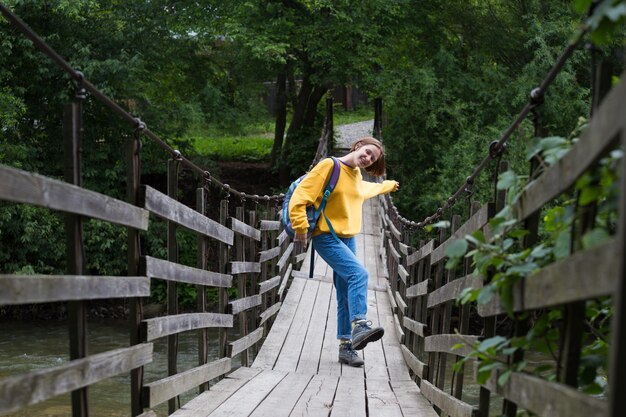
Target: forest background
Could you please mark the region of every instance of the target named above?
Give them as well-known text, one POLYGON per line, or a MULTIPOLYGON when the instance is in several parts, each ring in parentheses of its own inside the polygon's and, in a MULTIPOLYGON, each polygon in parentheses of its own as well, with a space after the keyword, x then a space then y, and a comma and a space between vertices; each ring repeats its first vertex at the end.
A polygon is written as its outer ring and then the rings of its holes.
MULTIPOLYGON (((584 21, 590 1, 490 0, 481 1, 361 0, 215 0, 211 1, 57 0, 14 0, 4 2, 49 44, 100 89, 138 117, 191 160, 212 172, 218 172, 215 153, 207 151, 221 138, 237 138, 236 145, 224 139, 224 155, 232 145, 258 149, 276 181, 276 191, 308 168, 321 130, 324 98, 331 87, 350 84, 384 101, 384 139, 388 156, 389 176, 399 180, 403 187, 394 200, 404 217, 417 221, 432 213, 460 185, 486 153, 490 142, 500 137, 584 21), (270 83, 275 86, 274 114, 270 114, 263 98, 270 83)), ((0 18, 0 163, 62 179, 62 111, 74 94, 74 83, 4 20, 0 18)), ((65 270, 65 240, 61 215, 27 206, 0 203, 0 269, 5 273, 60 273, 65 270)), ((591 52, 613 64, 613 74, 620 74, 624 65, 623 33, 601 48, 580 48, 561 71, 541 108, 542 135, 568 137, 588 117, 590 109, 591 52)), ((121 149, 131 130, 90 96, 85 102, 84 186, 123 199, 125 171, 121 149)), ((86 222, 87 270, 105 275, 124 275, 126 237, 104 222, 86 222)), ((525 121, 509 142, 506 159, 522 167, 534 135, 532 121, 525 121)), ((163 155, 148 145, 141 151, 144 182, 160 183, 164 172, 163 155)), ((162 242, 147 242, 146 252, 166 247, 162 242)), ((600 28, 593 35, 601 41, 609 35, 600 28)))

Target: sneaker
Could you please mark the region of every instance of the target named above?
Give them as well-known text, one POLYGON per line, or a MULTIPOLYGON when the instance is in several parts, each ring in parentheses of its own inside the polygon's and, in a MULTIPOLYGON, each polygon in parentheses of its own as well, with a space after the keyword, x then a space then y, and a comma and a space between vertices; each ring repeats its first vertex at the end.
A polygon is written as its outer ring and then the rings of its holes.
POLYGON ((352 343, 342 343, 339 347, 339 352, 338 361, 341 363, 346 364, 353 367, 359 367, 363 365, 364 361, 359 357, 357 352, 352 348, 352 343))
POLYGON ((367 344, 378 340, 382 337, 384 333, 384 329, 381 327, 371 328, 372 321, 360 320, 353 324, 352 335, 352 345, 353 349, 358 350, 364 349, 367 344))

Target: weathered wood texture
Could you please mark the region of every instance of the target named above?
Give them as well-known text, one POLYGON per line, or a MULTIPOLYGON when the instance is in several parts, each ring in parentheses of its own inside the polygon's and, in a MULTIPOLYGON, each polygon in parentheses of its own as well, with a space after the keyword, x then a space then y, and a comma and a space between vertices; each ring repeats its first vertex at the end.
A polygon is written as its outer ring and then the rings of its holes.
POLYGON ((254 295, 234 300, 229 303, 231 307, 231 314, 237 314, 241 312, 260 305, 262 300, 260 295, 254 295))
POLYGON ((425 351, 430 352, 443 352, 462 356, 466 356, 473 351, 473 344, 480 338, 477 336, 457 335, 451 334, 441 334, 439 335, 434 335, 426 337, 424 347, 425 351))
MULTIPOLYGON (((390 271, 390 278, 397 278, 398 291, 391 290, 399 318, 404 311, 408 315, 401 320, 406 336, 402 352, 424 394, 445 416, 477 416, 478 409, 462 401, 463 373, 455 373, 451 387, 445 387, 443 375, 450 369, 445 359, 467 356, 481 338, 467 333, 470 327, 468 318, 473 309, 485 318, 485 327, 480 333, 485 339, 496 335, 495 317, 506 313, 497 294, 487 305, 468 304, 456 307, 456 301, 466 288, 479 289, 490 279, 471 275, 472 266, 466 261, 454 270, 444 270, 446 248, 458 239, 482 229, 488 240, 494 233, 488 222, 496 213, 496 204, 485 204, 478 209, 477 202, 472 202, 469 219, 457 228, 452 216, 452 235, 440 233, 439 245, 433 240, 414 249, 401 240, 394 226, 393 216, 385 217, 383 223, 386 229, 384 250, 390 271), (394 248, 399 248, 406 258, 404 265, 394 248)), ((624 225, 620 223, 618 235, 594 247, 582 249, 580 242, 571 245, 573 255, 544 267, 514 284, 512 291, 512 310, 519 313, 540 309, 557 309, 580 316, 564 317, 561 345, 563 349, 559 382, 548 381, 522 373, 515 373, 503 387, 496 384, 496 374, 480 390, 480 411, 486 417, 491 393, 504 395, 503 415, 514 416, 519 407, 543 416, 609 414, 609 402, 586 395, 576 390, 581 340, 582 336, 575 317, 582 318, 585 301, 611 296, 619 298, 620 281, 623 277, 620 271, 624 250, 624 225)), ((511 208, 517 222, 523 222, 530 232, 522 244, 525 249, 539 244, 536 233, 541 209, 549 206, 556 198, 570 190, 583 173, 595 167, 600 159, 619 146, 618 142, 626 127, 626 120, 620 113, 626 105, 626 84, 624 76, 620 88, 614 88, 593 116, 588 128, 567 154, 552 166, 544 168, 543 172, 527 186, 511 208)), ((590 217, 577 216, 573 228, 581 235, 595 226, 581 224, 590 217)), ((528 331, 523 320, 512 323, 513 335, 522 336, 528 331)), ((497 191, 494 197, 500 211, 504 206, 505 195, 497 191)), ((523 352, 519 351, 504 360, 513 363, 523 360, 523 352)), ((615 322, 618 329, 624 318, 620 316, 615 322)), ((612 369, 618 366, 613 358, 612 369)), ((401 231, 402 239, 408 235, 401 231)))
POLYGON ((490 203, 484 206, 473 216, 466 222, 445 241, 433 250, 431 256, 431 263, 435 264, 441 260, 444 256, 445 249, 453 242, 464 236, 482 228, 494 214, 495 206, 490 203))
POLYGON ((431 239, 427 244, 423 246, 418 250, 407 257, 407 266, 411 266, 421 260, 425 257, 431 254, 434 248, 435 241, 431 239))
POLYGON ((401 345, 401 347, 404 359, 407 364, 414 373, 421 378, 425 375, 426 371, 427 365, 419 360, 405 345, 401 345))
POLYGON ((143 389, 143 395, 146 402, 143 406, 151 408, 168 400, 200 385, 205 382, 222 375, 230 371, 232 366, 230 358, 223 358, 214 362, 197 367, 191 369, 145 385, 143 389))
POLYGON ((498 385, 497 380, 500 374, 495 372, 485 385, 489 389, 516 403, 521 407, 541 416, 566 417, 607 416, 608 404, 606 400, 587 395, 571 387, 558 383, 544 380, 534 376, 515 371, 504 385, 498 385))
POLYGON ((280 309, 281 308, 281 304, 282 303, 278 302, 273 305, 264 311, 260 314, 260 319, 259 326, 276 314, 280 309))
POLYGON ((261 238, 261 231, 235 218, 230 217, 230 227, 234 232, 249 238, 251 238, 259 242, 261 238))
POLYGON ((200 269, 183 265, 174 262, 146 256, 141 259, 140 272, 151 278, 157 278, 172 281, 209 286, 229 288, 232 284, 232 276, 228 274, 224 274, 200 269))
POLYGON ((150 295, 149 279, 145 277, 80 276, 25 275, 0 275, 0 304, 5 305, 37 303, 62 301, 136 297, 146 297, 150 295))
POLYGON ((167 316, 144 320, 141 328, 142 338, 146 341, 151 341, 166 336, 186 331, 214 327, 227 327, 229 328, 233 326, 233 316, 229 314, 209 313, 190 313, 188 314, 183 314, 167 316))
POLYGON ((230 273, 233 275, 252 273, 257 273, 261 272, 261 264, 258 262, 253 262, 233 261, 230 265, 230 273))
POLYGON ((28 405, 35 404, 55 396, 73 391, 141 366, 151 362, 153 347, 152 343, 148 343, 126 348, 119 349, 78 359, 59 366, 35 371, 27 374, 8 377, 0 380, 0 413, 7 413, 15 411, 28 405))
POLYGON ((281 255, 281 248, 282 247, 278 246, 271 249, 264 251, 259 252, 259 259, 258 261, 262 263, 275 258, 281 255))
POLYGON ((262 338, 263 334, 263 327, 259 327, 259 328, 247 335, 229 344, 228 356, 232 357, 240 353, 249 348, 258 342, 262 338))
POLYGON ((277 276, 262 282, 260 283, 259 284, 259 294, 263 294, 271 290, 280 285, 281 280, 281 276, 277 276))
POLYGON ((186 228, 230 245, 233 245, 234 232, 228 228, 188 207, 168 196, 148 186, 143 186, 141 190, 141 200, 143 207, 152 213, 164 219, 175 223, 186 228))
POLYGON ((478 416, 478 409, 469 405, 468 404, 457 399, 451 395, 441 390, 426 380, 422 380, 420 387, 423 394, 430 402, 451 417, 474 417, 478 416))
MULTIPOLYGON (((589 249, 577 252, 567 259, 548 265, 526 279, 514 288, 513 310, 518 312, 533 309, 552 307, 571 302, 595 298, 611 294, 615 291, 617 284, 617 272, 619 259, 616 255, 618 248, 616 240, 614 239, 589 249)), ((505 313, 505 309, 500 304, 499 297, 495 296, 489 304, 479 306, 478 313, 485 317, 505 313)))
POLYGON ((262 220, 260 223, 260 230, 263 231, 276 231, 280 230, 281 226, 281 225, 280 221, 276 221, 262 220))
POLYGON ((0 199, 10 201, 34 205, 93 218, 141 230, 148 230, 148 215, 147 211, 111 197, 70 184, 21 170, 0 165, 0 199))
POLYGON ((430 308, 446 302, 456 300, 457 298, 465 288, 482 288, 483 279, 472 275, 457 279, 431 292, 428 296, 427 307, 430 308))

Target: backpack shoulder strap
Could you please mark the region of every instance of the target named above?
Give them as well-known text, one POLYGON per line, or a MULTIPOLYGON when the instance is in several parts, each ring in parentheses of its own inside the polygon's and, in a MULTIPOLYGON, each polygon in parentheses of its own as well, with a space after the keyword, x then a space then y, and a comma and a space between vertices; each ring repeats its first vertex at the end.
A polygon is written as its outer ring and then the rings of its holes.
POLYGON ((341 169, 339 160, 335 157, 331 157, 333 161, 333 169, 327 187, 325 188, 331 192, 333 191, 338 181, 341 169))

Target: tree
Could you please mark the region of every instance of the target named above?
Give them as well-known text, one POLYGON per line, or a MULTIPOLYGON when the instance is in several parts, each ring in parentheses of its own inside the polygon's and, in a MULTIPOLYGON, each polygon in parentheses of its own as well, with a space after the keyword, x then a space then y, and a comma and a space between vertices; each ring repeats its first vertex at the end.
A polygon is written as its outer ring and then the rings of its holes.
MULTIPOLYGON (((420 2, 420 7, 410 9, 398 30, 398 41, 383 51, 378 60, 381 70, 372 81, 385 103, 386 124, 384 132, 392 173, 403 185, 403 191, 395 199, 404 216, 419 221, 432 214, 464 181, 471 171, 487 153, 489 143, 499 138, 527 102, 531 90, 539 85, 585 16, 575 12, 567 2, 507 1, 468 2, 459 0, 447 2, 420 2)), ((590 60, 588 51, 581 48, 574 54, 549 90, 539 111, 544 134, 566 136, 576 127, 579 117, 587 115, 589 110, 590 60)), ((528 119, 509 142, 506 159, 519 167, 519 172, 527 172, 525 157, 527 145, 534 136, 532 122, 528 119)), ((494 187, 480 187, 475 190, 488 190, 494 187)), ((482 181, 490 181, 486 175, 482 181)))
POLYGON ((303 169, 302 163, 291 167, 284 161, 289 161, 297 151, 298 141, 305 141, 302 132, 312 128, 316 121, 318 104, 331 86, 352 82, 357 83, 376 69, 374 58, 378 50, 388 43, 394 32, 395 22, 402 13, 397 3, 377 0, 359 1, 336 1, 258 0, 234 2, 225 30, 241 47, 246 48, 252 57, 264 64, 265 73, 272 73, 277 85, 275 142, 273 152, 273 162, 279 165, 283 183, 292 175, 288 168, 300 173, 303 169), (297 92, 292 101, 291 115, 286 132, 286 143, 281 143, 286 125, 286 116, 289 103, 288 94, 289 90, 297 92), (298 80, 298 86, 296 90, 291 80, 298 80))
MULTIPOLYGON (((214 72, 197 70, 210 68, 211 56, 197 52, 216 41, 210 29, 214 14, 208 13, 201 22, 193 19, 209 9, 194 2, 138 2, 115 0, 47 1, 24 0, 11 2, 7 5, 75 68, 82 71, 93 84, 148 124, 150 128, 185 153, 190 147, 178 139, 200 114, 199 94, 212 79, 214 72)), ((0 132, 0 157, 2 163, 62 179, 62 109, 72 98, 76 87, 68 76, 3 19, 0 23, 2 46, 0 53, 0 115, 3 123, 0 132)), ((33 269, 37 272, 59 272, 64 270, 64 248, 62 224, 57 213, 5 203, 0 206, 0 226, 3 250, 0 261, 4 272, 33 269)), ((125 195, 124 142, 134 128, 88 95, 84 105, 83 179, 85 187, 119 198, 125 195)), ((119 274, 124 265, 116 263, 114 252, 124 246, 124 234, 115 228, 106 228, 96 222, 87 222, 86 227, 100 228, 101 232, 87 235, 99 237, 88 246, 88 266, 102 273, 119 274), (101 260, 111 253, 108 263, 101 260)), ((163 172, 164 153, 158 148, 147 143, 142 152, 143 173, 163 172)))

